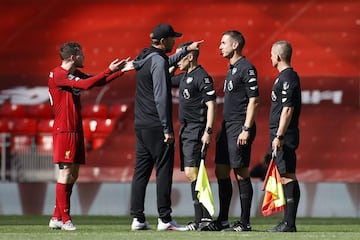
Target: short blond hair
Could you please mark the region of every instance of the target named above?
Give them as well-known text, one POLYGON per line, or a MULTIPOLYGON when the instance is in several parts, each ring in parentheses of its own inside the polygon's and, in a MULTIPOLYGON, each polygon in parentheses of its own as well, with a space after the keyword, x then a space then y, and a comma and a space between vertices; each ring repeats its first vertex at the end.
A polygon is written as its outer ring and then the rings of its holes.
POLYGON ((273 44, 273 48, 276 52, 281 58, 284 62, 289 63, 291 63, 292 52, 292 48, 291 44, 287 41, 283 40, 279 40, 281 41, 278 41, 273 44))

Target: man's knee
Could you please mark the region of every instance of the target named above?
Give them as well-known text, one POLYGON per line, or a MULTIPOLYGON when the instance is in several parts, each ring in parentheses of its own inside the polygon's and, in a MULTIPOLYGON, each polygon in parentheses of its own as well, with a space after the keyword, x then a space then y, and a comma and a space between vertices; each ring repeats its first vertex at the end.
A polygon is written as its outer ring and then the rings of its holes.
POLYGON ((190 183, 191 182, 192 182, 196 180, 198 175, 198 168, 196 167, 185 167, 185 175, 190 183))
POLYGON ((75 183, 78 177, 79 166, 75 164, 67 163, 59 163, 59 171, 58 182, 65 184, 70 184, 75 183))

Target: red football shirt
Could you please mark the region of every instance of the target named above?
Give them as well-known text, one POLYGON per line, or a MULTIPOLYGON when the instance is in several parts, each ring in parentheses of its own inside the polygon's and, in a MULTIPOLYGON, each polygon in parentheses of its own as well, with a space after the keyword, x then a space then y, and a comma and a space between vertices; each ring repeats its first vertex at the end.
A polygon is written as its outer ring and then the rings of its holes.
POLYGON ((85 150, 82 124, 80 95, 80 91, 84 89, 88 89, 92 87, 104 85, 122 74, 122 72, 111 73, 110 68, 97 75, 92 77, 78 70, 73 73, 71 73, 59 66, 52 70, 49 75, 48 83, 51 105, 53 106, 54 116, 53 138, 54 140, 54 154, 53 159, 54 163, 65 162, 70 162, 84 164, 85 162, 85 150))
POLYGON ((64 69, 58 66, 49 73, 48 83, 51 105, 53 106, 54 116, 54 126, 53 131, 54 133, 63 132, 78 132, 82 131, 81 105, 80 102, 80 91, 88 89, 92 87, 105 84, 116 78, 122 74, 121 70, 113 74, 109 68, 95 76, 90 76, 78 70, 76 70, 73 74, 64 69))

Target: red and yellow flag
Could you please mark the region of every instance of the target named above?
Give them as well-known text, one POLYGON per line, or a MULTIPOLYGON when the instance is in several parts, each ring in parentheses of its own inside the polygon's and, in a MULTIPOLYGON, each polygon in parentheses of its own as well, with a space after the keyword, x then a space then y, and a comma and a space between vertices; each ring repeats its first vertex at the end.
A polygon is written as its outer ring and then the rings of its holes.
POLYGON ((276 212, 284 210, 285 206, 285 200, 283 186, 281 182, 281 178, 275 163, 273 159, 270 162, 266 175, 262 188, 263 192, 265 190, 264 198, 262 206, 262 215, 267 216, 276 212))

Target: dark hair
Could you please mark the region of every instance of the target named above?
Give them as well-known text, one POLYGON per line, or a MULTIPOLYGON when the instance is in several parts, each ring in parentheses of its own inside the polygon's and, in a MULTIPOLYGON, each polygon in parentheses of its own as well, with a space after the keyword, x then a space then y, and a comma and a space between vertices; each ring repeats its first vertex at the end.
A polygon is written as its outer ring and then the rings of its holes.
MULTIPOLYGON (((192 41, 187 41, 189 42, 186 42, 179 44, 177 48, 179 49, 180 48, 187 47, 193 43, 192 41)), ((193 50, 191 51, 193 55, 195 58, 196 59, 198 59, 199 54, 199 50, 193 50)))
POLYGON ((75 56, 79 54, 79 53, 82 49, 80 44, 76 42, 66 42, 68 43, 64 43, 60 48, 60 52, 59 50, 61 60, 64 60, 69 58, 73 55, 75 56))
POLYGON ((224 32, 223 35, 227 35, 229 36, 233 39, 239 43, 238 50, 240 50, 241 51, 245 45, 245 39, 242 33, 236 30, 231 30, 224 32))

